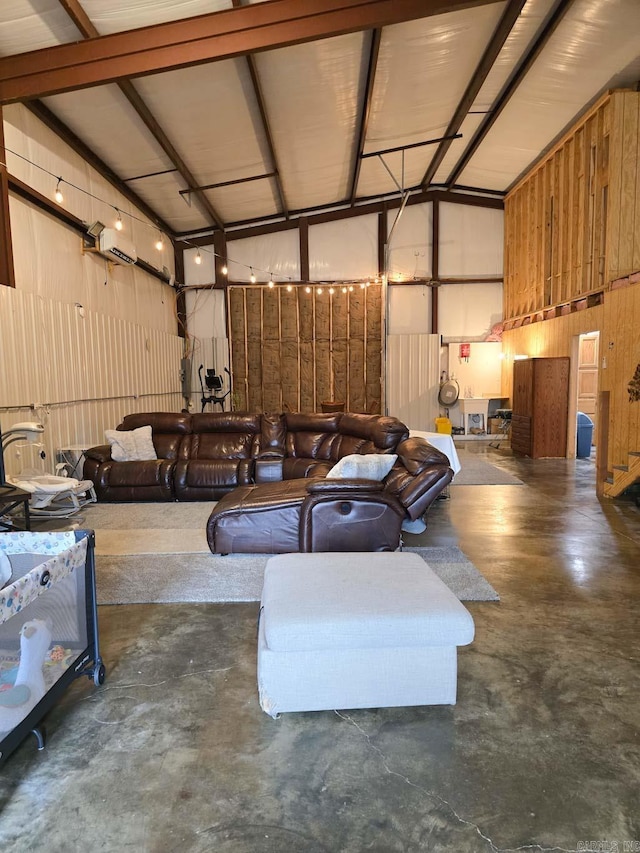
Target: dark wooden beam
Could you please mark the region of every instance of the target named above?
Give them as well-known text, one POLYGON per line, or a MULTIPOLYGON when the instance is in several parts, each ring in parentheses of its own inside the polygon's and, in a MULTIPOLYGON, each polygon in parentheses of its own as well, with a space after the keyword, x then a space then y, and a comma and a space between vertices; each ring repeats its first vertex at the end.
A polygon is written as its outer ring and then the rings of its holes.
MULTIPOLYGON (((432 243, 431 266, 431 280, 437 283, 439 274, 439 251, 440 225, 439 221, 440 203, 437 199, 433 201, 432 214, 432 243)), ((431 287, 431 334, 439 334, 438 299, 438 287, 431 287)))
MULTIPOLYGON (((481 88, 484 83, 513 27, 518 19, 526 0, 510 0, 484 53, 457 107, 445 133, 445 137, 451 137, 458 133, 481 88)), ((445 138, 440 144, 421 182, 422 187, 428 188, 437 170, 441 164, 452 143, 452 138, 445 138)))
POLYGON ((447 179, 447 185, 454 184, 462 173, 519 86, 571 6, 574 0, 558 0, 552 13, 545 23, 528 51, 505 85, 483 121, 447 179))
POLYGON ((226 235, 222 232, 215 232, 213 240, 214 250, 215 254, 214 258, 215 278, 215 287, 220 288, 225 286, 227 281, 228 276, 223 271, 223 267, 227 265, 228 260, 227 255, 227 246, 226 235))
POLYGON ((33 101, 26 104, 27 108, 48 127, 55 133, 111 184, 155 225, 164 233, 170 236, 174 233, 172 228, 141 198, 99 157, 56 116, 41 101, 33 101))
POLYGON ((4 136, 2 108, 0 105, 0 285, 15 287, 15 275, 14 270, 8 194, 9 190, 9 178, 6 166, 6 154, 4 146, 4 136))
POLYGON ((300 263, 300 277, 302 281, 309 281, 309 246, 308 219, 302 216, 299 220, 299 241, 300 263))
POLYGON ((117 33, 0 58, 0 103, 9 103, 169 70, 364 30, 488 4, 500 0, 304 0, 272 0, 266 3, 260 3, 117 33))
MULTIPOLYGON (((228 239, 241 239, 252 236, 259 236, 297 228, 299 218, 308 214, 309 224, 313 225, 363 215, 378 213, 384 208, 393 209, 400 206, 401 200, 397 195, 380 200, 378 195, 375 202, 359 204, 354 207, 346 207, 344 202, 291 212, 292 219, 284 221, 277 215, 260 218, 261 225, 253 225, 254 220, 234 223, 227 226, 228 239), (325 212, 314 215, 316 208, 325 212)), ((437 200, 451 203, 495 209, 504 209, 503 198, 488 197, 445 190, 430 190, 425 192, 416 192, 407 202, 408 206, 437 200)), ((208 228, 205 234, 197 231, 181 232, 177 234, 178 239, 186 237, 191 245, 205 245, 212 242, 212 232, 208 228)))
MULTIPOLYGON (((198 192, 196 180, 139 94, 130 80, 121 80, 118 84, 123 94, 167 156, 173 165, 193 192, 202 210, 211 223, 223 229, 222 221, 203 192, 198 192)), ((99 38, 99 33, 77 0, 58 0, 85 39, 99 38)))
MULTIPOLYGON (((275 150, 273 137, 260 82, 254 58, 250 55, 246 55, 246 59, 258 108, 261 118, 267 144, 276 182, 276 187, 279 198, 280 206, 280 211, 287 219, 289 216, 288 207, 285 196, 284 189, 280 175, 280 170, 275 150)), ((232 0, 234 8, 241 8, 242 4, 242 0, 232 0)))
POLYGON ((369 53, 368 66, 358 138, 356 145, 351 183, 350 202, 353 206, 355 201, 361 166, 361 159, 364 149, 370 115, 373 91, 381 38, 381 28, 375 28, 371 35, 371 43, 369 53))

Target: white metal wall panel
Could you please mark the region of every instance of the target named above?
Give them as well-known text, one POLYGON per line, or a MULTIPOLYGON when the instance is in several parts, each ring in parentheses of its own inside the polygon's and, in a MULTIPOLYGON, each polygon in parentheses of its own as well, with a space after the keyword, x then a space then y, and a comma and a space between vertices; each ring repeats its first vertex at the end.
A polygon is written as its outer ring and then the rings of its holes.
POLYGON ((414 284, 416 285, 397 285, 389 286, 387 290, 389 311, 388 312, 388 335, 428 334, 431 330, 431 288, 426 285, 414 284))
POLYGON ((0 373, 0 399, 2 406, 2 424, 5 429, 17 421, 34 419, 33 404, 43 404, 49 408, 46 441, 52 449, 70 444, 102 441, 103 429, 115 426, 123 415, 131 411, 175 410, 180 408, 179 369, 183 343, 177 336, 112 317, 86 311, 83 319, 74 305, 57 302, 11 288, 0 287, 0 354, 3 364, 12 366, 0 373))
MULTIPOLYGON (((636 0, 576 0, 567 13, 524 80, 488 134, 481 146, 459 178, 459 183, 489 188, 506 189, 583 109, 592 100, 609 85, 611 79, 637 60, 640 25, 640 2, 636 0)), ((627 84, 638 79, 634 76, 627 84)))
POLYGON ((502 320, 502 283, 479 283, 447 284, 440 287, 438 294, 438 313, 440 332, 444 337, 462 340, 482 340, 491 330, 492 326, 502 320))
POLYGON ((277 157, 288 166, 283 176, 284 188, 289 208, 294 210, 342 200, 348 195, 354 148, 366 63, 362 63, 362 53, 370 37, 364 33, 355 33, 256 54, 255 59, 272 131, 277 157))
MULTIPOLYGON (((393 232, 389 251, 388 276, 389 281, 402 281, 431 277, 432 233, 432 204, 425 204, 406 206, 393 232)), ((395 209, 387 212, 387 233, 390 233, 399 211, 395 209)))
POLYGON ((439 275, 443 277, 456 276, 480 277, 485 276, 501 276, 503 271, 504 212, 502 210, 469 205, 442 203, 440 207, 439 233, 440 237, 439 256, 439 275))
POLYGON ((298 281, 300 277, 300 249, 298 228, 239 240, 231 240, 233 232, 229 232, 227 241, 228 269, 228 278, 233 281, 250 281, 252 268, 258 282, 268 282, 273 274, 275 281, 298 281))
POLYGON ((435 431, 435 420, 439 412, 437 396, 439 388, 440 360, 440 335, 420 334, 407 335, 390 335, 387 340, 387 410, 389 414, 397 417, 411 429, 427 431, 435 431))
POLYGON ((366 215, 309 226, 309 268, 311 281, 359 280, 376 277, 378 273, 378 215, 366 215))

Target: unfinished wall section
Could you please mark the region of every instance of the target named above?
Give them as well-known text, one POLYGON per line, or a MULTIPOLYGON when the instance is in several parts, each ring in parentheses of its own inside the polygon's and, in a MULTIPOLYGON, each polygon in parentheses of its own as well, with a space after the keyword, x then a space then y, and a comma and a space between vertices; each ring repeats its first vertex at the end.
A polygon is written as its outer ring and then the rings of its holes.
POLYGON ((252 411, 322 411, 322 402, 343 401, 347 411, 377 413, 381 412, 382 287, 371 283, 368 287, 336 285, 331 288, 310 288, 300 285, 270 287, 254 286, 230 286, 227 291, 232 372, 234 379, 234 409, 252 411))

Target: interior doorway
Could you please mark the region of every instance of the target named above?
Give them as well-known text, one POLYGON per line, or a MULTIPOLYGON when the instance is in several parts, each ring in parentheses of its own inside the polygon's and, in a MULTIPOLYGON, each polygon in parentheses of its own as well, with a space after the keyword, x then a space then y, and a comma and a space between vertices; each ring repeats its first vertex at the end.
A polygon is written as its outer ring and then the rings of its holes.
POLYGON ((592 445, 596 447, 598 439, 596 426, 598 421, 597 417, 598 397, 598 368, 599 332, 590 332, 579 335, 578 344, 577 387, 577 412, 581 412, 588 416, 593 422, 593 428, 592 445))

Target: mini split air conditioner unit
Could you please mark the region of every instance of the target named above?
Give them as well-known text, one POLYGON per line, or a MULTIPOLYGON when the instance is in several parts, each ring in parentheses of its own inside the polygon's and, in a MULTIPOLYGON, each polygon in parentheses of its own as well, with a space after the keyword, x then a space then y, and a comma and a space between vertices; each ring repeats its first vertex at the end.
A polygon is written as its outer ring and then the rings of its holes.
POLYGON ((99 252, 111 261, 123 265, 131 265, 136 263, 137 259, 137 254, 134 245, 123 237, 119 232, 114 229, 104 228, 99 235, 99 252))

